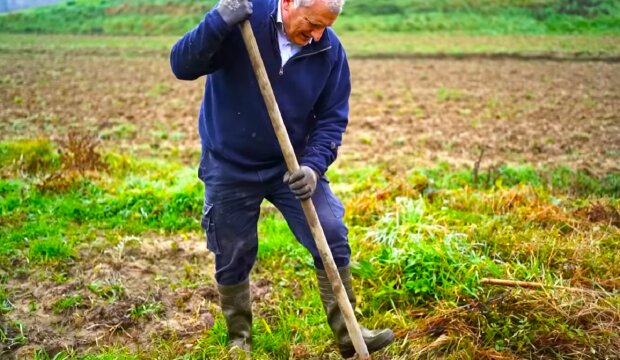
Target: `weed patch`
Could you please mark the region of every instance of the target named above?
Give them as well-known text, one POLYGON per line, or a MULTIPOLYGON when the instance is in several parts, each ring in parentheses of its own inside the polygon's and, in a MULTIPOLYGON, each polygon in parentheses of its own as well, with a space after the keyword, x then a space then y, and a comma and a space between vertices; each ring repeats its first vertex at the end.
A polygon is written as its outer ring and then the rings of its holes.
POLYGON ((52 306, 53 311, 58 314, 68 310, 71 310, 76 308, 83 304, 84 298, 80 295, 70 295, 56 301, 52 306))
POLYGON ((45 139, 30 139, 28 140, 6 141, 0 142, 0 167, 2 171, 0 174, 4 177, 9 177, 13 174, 18 173, 23 173, 26 175, 35 175, 43 173, 48 173, 60 167, 60 156, 49 140, 45 139))
POLYGON ((381 290, 375 293, 374 301, 382 307, 396 303, 420 304, 431 298, 438 300, 457 300, 464 297, 476 297, 480 288, 479 280, 483 277, 499 273, 497 267, 480 249, 466 240, 467 235, 463 233, 456 233, 436 224, 431 215, 426 213, 426 207, 423 199, 398 198, 395 212, 386 214, 374 225, 375 229, 368 231, 368 239, 381 245, 368 260, 361 262, 357 271, 367 281, 381 290))
POLYGON ((134 319, 149 319, 156 318, 160 315, 164 313, 165 309, 161 302, 153 302, 147 301, 139 305, 134 305, 129 311, 129 315, 134 319))
POLYGON ((124 297, 125 293, 125 288, 123 284, 118 280, 111 279, 106 281, 95 281, 89 284, 87 288, 95 295, 110 302, 116 301, 124 297))
MULTIPOLYGON (((147 230, 170 231, 197 229, 203 194, 203 188, 191 169, 178 170, 177 166, 167 166, 140 164, 118 165, 118 157, 108 156, 111 161, 110 171, 116 171, 116 177, 81 176, 79 171, 88 171, 87 168, 73 169, 77 175, 75 182, 65 188, 51 185, 49 178, 43 187, 37 177, 25 177, 4 180, 0 178, 0 217, 2 224, 0 235, 4 241, 0 244, 0 252, 5 255, 11 255, 25 247, 29 248, 28 257, 39 260, 59 260, 73 257, 73 245, 89 240, 98 229, 112 229, 129 234, 138 234, 147 230), (128 169, 119 169, 119 166, 134 166, 149 175, 145 177, 137 177, 133 174, 124 177, 128 169), (150 172, 151 167, 159 172, 150 172)), ((93 166, 98 167, 97 163, 102 160, 96 157, 92 159, 93 166)), ((61 181, 69 180, 64 174, 60 176, 61 181)), ((69 171, 71 161, 65 163, 69 171)))
POLYGON ((0 314, 5 313, 11 311, 12 307, 13 307, 11 301, 10 303, 9 295, 4 285, 0 283, 0 314))
POLYGON ((14 349, 18 348, 23 345, 27 342, 26 330, 22 322, 18 321, 0 321, 0 354, 10 351, 14 349))
POLYGON ((67 259, 73 256, 73 251, 71 245, 59 238, 49 238, 47 239, 34 240, 29 245, 29 257, 33 259, 41 261, 52 260, 60 260, 67 259))

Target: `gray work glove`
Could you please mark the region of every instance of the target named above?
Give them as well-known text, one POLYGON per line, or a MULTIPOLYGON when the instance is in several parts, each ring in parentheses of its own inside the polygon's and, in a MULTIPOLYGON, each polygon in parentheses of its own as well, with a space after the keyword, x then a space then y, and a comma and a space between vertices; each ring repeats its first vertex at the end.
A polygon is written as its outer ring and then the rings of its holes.
POLYGON ((284 183, 288 183, 290 190, 293 192, 297 199, 304 200, 310 198, 316 189, 318 178, 318 174, 314 170, 307 166, 301 166, 297 171, 292 173, 286 172, 283 179, 284 183))
POLYGON ((249 18, 253 11, 253 5, 251 0, 221 0, 217 5, 216 9, 220 14, 223 20, 230 26, 236 25, 249 18))

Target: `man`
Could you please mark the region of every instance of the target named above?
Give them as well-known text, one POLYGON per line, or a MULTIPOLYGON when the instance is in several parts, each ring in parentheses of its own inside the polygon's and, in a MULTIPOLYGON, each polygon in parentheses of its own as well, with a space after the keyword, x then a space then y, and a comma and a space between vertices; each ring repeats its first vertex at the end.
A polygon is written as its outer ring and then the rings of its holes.
MULTIPOLYGON (((348 119, 350 87, 350 75, 344 48, 330 27, 342 10, 343 0, 223 0, 173 46, 171 53, 171 68, 178 79, 193 80, 208 74, 199 120, 202 154, 198 174, 205 185, 205 199, 202 224, 207 236, 207 246, 215 255, 215 266, 222 311, 226 319, 231 347, 249 352, 251 348, 251 310, 249 274, 255 262, 258 247, 257 228, 261 203, 265 198, 280 210, 297 239, 313 256, 323 305, 341 353, 346 357, 354 355, 354 349, 309 228, 306 222, 299 199, 312 199, 350 301, 355 302, 349 269, 350 253, 342 203, 334 196, 324 175, 328 167, 335 159, 348 119), (300 164, 300 169, 293 174, 288 173, 247 53, 238 24, 246 19, 250 21, 288 133, 300 164)), ((363 328, 362 332, 370 353, 388 345, 395 338, 391 330, 371 331, 363 328)))

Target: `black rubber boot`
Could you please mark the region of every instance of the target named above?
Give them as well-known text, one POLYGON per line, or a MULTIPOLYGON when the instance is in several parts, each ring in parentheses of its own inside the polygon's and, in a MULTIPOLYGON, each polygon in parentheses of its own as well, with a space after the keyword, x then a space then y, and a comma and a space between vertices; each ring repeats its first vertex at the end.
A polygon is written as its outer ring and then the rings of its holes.
MULTIPOLYGON (((327 317, 328 322, 336 338, 341 355, 346 358, 352 357, 356 353, 352 342, 349 336, 344 318, 339 308, 329 280, 325 271, 317 269, 317 276, 321 298, 327 317)), ((391 343, 394 339, 394 334, 390 329, 374 330, 369 330, 361 326, 360 328, 369 353, 382 349, 391 343)), ((355 308, 356 299, 351 284, 351 274, 349 266, 338 269, 341 278, 350 303, 355 308)))
POLYGON ((218 289, 220 296, 220 301, 222 312, 226 320, 229 340, 230 354, 232 359, 250 359, 251 347, 251 337, 252 321, 251 302, 249 280, 240 284, 231 286, 224 286, 218 285, 218 289))

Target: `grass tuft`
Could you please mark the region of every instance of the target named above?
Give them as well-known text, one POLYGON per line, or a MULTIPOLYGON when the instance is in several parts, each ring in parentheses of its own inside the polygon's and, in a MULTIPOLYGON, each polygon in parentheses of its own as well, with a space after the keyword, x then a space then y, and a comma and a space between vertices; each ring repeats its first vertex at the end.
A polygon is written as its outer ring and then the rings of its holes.
POLYGON ((157 318, 165 312, 165 307, 161 302, 157 302, 145 301, 144 303, 137 305, 134 304, 129 311, 129 315, 130 315, 132 319, 150 319, 157 318))
POLYGON ((0 143, 0 168, 2 169, 0 175, 7 176, 16 173, 24 173, 27 175, 36 175, 42 173, 47 173, 58 168, 60 164, 60 156, 50 141, 46 139, 23 139, 25 140, 4 141, 0 143))
POLYGON ((66 296, 58 300, 52 305, 52 309, 55 313, 59 314, 69 310, 75 309, 83 304, 83 297, 80 295, 69 295, 71 296, 66 296))
POLYGON ((35 240, 30 243, 29 252, 29 258, 40 261, 57 260, 63 260, 71 258, 74 254, 72 246, 62 239, 56 238, 49 238, 47 239, 35 240))

